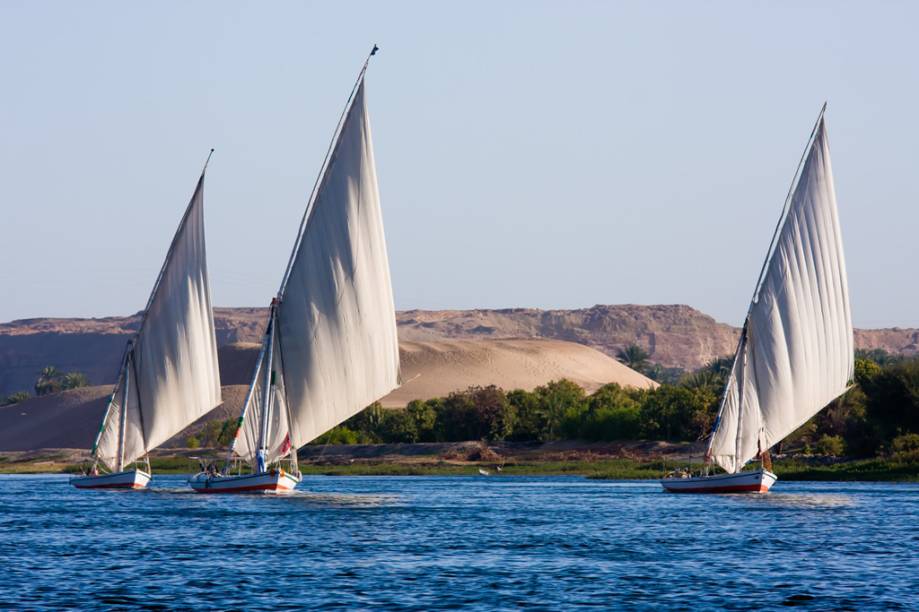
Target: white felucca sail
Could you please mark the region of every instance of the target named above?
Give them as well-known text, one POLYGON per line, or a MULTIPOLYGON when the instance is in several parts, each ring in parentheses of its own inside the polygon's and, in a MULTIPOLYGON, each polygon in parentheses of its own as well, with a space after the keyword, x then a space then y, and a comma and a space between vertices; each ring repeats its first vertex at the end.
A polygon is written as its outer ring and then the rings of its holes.
POLYGON ((290 452, 293 462, 298 449, 395 389, 400 383, 399 351, 394 305, 364 84, 365 63, 347 104, 307 209, 277 298, 271 304, 268 326, 231 452, 250 463, 258 473, 290 452))
POLYGON ((844 256, 825 123, 822 110, 778 225, 747 316, 706 455, 730 473, 738 473, 747 462, 762 455, 848 389, 854 370, 854 346, 844 256))
POLYGON ((142 317, 139 329, 127 345, 116 384, 93 449, 93 458, 117 473, 170 438, 221 403, 221 395, 215 331, 207 272, 203 208, 204 170, 200 178, 175 235, 142 317))

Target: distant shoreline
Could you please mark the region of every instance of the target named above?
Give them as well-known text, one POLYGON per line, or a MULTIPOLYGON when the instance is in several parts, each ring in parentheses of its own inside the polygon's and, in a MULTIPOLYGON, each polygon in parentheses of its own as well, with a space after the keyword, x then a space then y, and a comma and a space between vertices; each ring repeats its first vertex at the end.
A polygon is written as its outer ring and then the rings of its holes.
MULTIPOLYGON (((541 444, 514 444, 486 445, 479 442, 451 443, 306 446, 300 453, 300 471, 306 475, 402 476, 463 476, 478 475, 482 469, 492 476, 575 475, 593 479, 620 479, 651 480, 660 478, 673 470, 688 467, 690 459, 695 469, 700 466, 701 454, 695 445, 657 442, 638 442, 611 444, 568 442, 541 444)), ((816 457, 789 457, 776 460, 774 470, 783 481, 824 481, 919 482, 919 462, 899 462, 883 458, 844 460, 816 457)), ((0 474, 78 473, 86 463, 87 451, 72 449, 42 449, 37 451, 0 453, 0 474)), ((201 459, 223 458, 225 450, 221 449, 160 449, 150 457, 154 474, 192 474, 198 472, 201 459)))

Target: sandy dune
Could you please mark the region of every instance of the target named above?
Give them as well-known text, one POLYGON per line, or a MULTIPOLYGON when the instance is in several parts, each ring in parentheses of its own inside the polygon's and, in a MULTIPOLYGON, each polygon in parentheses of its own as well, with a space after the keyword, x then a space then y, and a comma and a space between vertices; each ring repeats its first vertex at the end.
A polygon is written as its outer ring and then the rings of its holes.
MULTIPOLYGON (((96 435, 112 389, 111 385, 101 385, 73 390, 53 395, 34 398, 11 406, 0 407, 0 451, 25 451, 43 448, 62 448, 89 449, 96 435)), ((222 387, 223 403, 168 442, 163 446, 183 446, 186 436, 202 428, 205 422, 215 419, 221 420, 239 415, 247 387, 240 385, 231 385, 222 387)))
POLYGON ((33 398, 15 405, 0 407, 0 450, 21 451, 43 448, 90 448, 99 428, 104 410, 112 390, 110 384, 83 388, 46 396, 33 398))
POLYGON ((476 385, 483 386, 493 384, 508 390, 518 388, 529 390, 552 380, 567 378, 591 392, 606 383, 615 382, 625 386, 644 388, 656 386, 654 382, 595 349, 575 343, 553 340, 516 339, 512 340, 476 340, 404 341, 400 343, 402 364, 403 386, 384 398, 381 403, 388 407, 401 407, 413 399, 427 399, 441 396, 476 385))
MULTIPOLYGON (((598 351, 586 346, 561 340, 453 340, 401 342, 401 350, 404 385, 381 401, 386 407, 402 407, 413 399, 427 399, 470 387, 494 384, 506 389, 530 389, 555 379, 568 378, 590 391, 610 382, 641 388, 653 387, 656 383, 598 351)), ((96 434, 111 390, 111 385, 99 385, 31 399, 11 406, 0 407, 0 451, 24 451, 42 448, 89 448, 96 434)), ((255 344, 240 343, 222 347, 220 351, 222 382, 227 383, 222 389, 224 403, 169 441, 165 446, 182 446, 186 437, 200 429, 208 420, 233 418, 239 415, 259 347, 255 344)))

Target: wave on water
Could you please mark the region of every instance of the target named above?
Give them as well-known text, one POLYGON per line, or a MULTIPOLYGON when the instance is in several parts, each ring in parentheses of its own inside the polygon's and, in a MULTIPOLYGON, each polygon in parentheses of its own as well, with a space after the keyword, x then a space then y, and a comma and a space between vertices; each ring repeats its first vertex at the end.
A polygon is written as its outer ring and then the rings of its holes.
POLYGON ((827 509, 853 507, 857 504, 853 496, 837 493, 778 493, 772 492, 764 495, 745 496, 750 502, 764 508, 813 509, 827 509))
POLYGON ((67 486, 44 487, 27 478, 0 480, 0 608, 37 610, 134 608, 161 609, 469 609, 484 610, 533 607, 557 611, 589 606, 601 609, 775 609, 796 605, 811 609, 915 609, 919 530, 919 488, 885 483, 784 483, 768 495, 669 495, 654 481, 634 483, 562 477, 306 477, 292 494, 201 495, 187 487, 187 476, 161 475, 147 492, 91 492, 67 486))
POLYGON ((277 497, 287 498, 300 502, 305 502, 311 504, 325 506, 356 507, 372 507, 401 505, 402 499, 399 495, 347 493, 321 493, 310 491, 296 490, 292 492, 277 497))
POLYGON ((217 498, 222 499, 243 498, 249 500, 253 499, 290 500, 300 503, 306 503, 319 506, 361 507, 390 506, 398 504, 401 500, 400 496, 396 495, 350 493, 321 493, 303 490, 295 490, 291 492, 277 493, 242 493, 214 495, 203 495, 187 487, 151 487, 145 491, 136 493, 144 493, 174 496, 183 496, 204 499, 217 498))

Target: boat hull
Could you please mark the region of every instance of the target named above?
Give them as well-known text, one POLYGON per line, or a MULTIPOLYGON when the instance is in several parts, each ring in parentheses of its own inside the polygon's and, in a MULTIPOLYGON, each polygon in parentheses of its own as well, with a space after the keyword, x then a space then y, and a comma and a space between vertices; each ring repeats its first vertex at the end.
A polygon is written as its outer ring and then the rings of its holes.
POLYGON ((142 489, 146 488, 151 478, 151 475, 141 470, 131 470, 108 474, 89 476, 78 476, 70 478, 70 484, 79 489, 125 489, 129 490, 142 489))
POLYGON ((678 493, 767 493, 776 481, 778 476, 767 470, 762 469, 754 471, 742 472, 735 474, 724 474, 686 478, 671 478, 663 479, 659 482, 667 492, 678 493))
POLYGON ((288 493, 294 490, 300 478, 282 470, 271 472, 233 476, 211 475, 201 473, 188 480, 189 484, 194 491, 201 493, 213 494, 224 493, 288 493))

